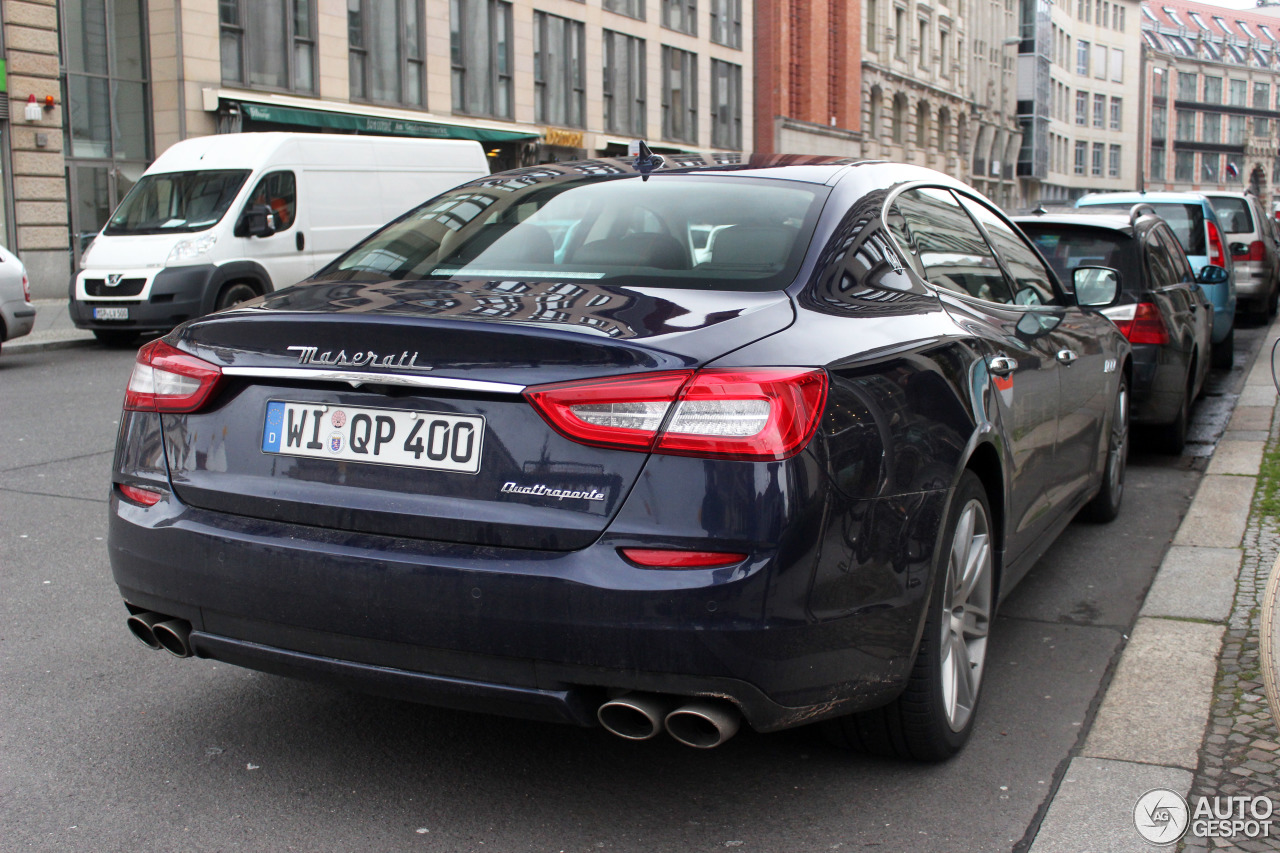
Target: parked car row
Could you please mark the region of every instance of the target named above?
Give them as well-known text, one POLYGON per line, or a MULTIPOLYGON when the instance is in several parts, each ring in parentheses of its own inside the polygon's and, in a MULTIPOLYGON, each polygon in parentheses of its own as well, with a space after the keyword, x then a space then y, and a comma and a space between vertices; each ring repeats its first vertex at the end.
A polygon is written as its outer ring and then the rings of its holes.
MULTIPOLYGON (((1253 209, 1194 195, 1088 196, 1074 212, 1010 218, 964 183, 925 168, 819 157, 655 155, 639 142, 630 156, 473 175, 372 232, 293 288, 227 273, 291 227, 302 251, 304 223, 350 224, 318 178, 318 155, 271 136, 245 148, 167 151, 114 214, 72 286, 73 314, 104 337, 182 324, 140 349, 127 389, 113 469, 108 552, 133 635, 150 647, 452 707, 600 727, 634 741, 666 733, 691 747, 717 747, 745 724, 764 732, 820 722, 835 743, 921 760, 945 760, 966 744, 981 699, 987 646, 998 605, 1074 517, 1110 522, 1121 509, 1131 422, 1155 424, 1164 446, 1179 451, 1211 361, 1229 361, 1239 271, 1257 255, 1252 234, 1273 240, 1253 209), (147 243, 152 261, 129 299, 108 290, 147 243), (163 300, 178 279, 193 286, 163 300)), ((1238 298, 1274 310, 1274 280, 1238 298)))

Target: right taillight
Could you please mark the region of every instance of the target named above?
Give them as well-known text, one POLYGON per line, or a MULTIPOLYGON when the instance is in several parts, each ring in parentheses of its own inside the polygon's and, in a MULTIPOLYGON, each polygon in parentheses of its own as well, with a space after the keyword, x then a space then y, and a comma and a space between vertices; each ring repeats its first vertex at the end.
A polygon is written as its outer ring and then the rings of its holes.
POLYGON ((1226 254, 1221 233, 1218 227, 1212 222, 1206 223, 1208 227, 1209 257, 1209 263, 1214 265, 1225 266, 1226 262, 1225 258, 1226 254))
POLYGON ((219 367, 175 348, 158 338, 140 349, 127 387, 124 405, 125 411, 141 411, 175 413, 193 412, 199 409, 209 397, 220 380, 223 373, 219 367))
POLYGON ((1265 247, 1263 242, 1259 240, 1255 240, 1249 244, 1247 252, 1240 254, 1233 254, 1233 261, 1245 261, 1260 262, 1265 260, 1265 247))
POLYGON ((1166 325, 1156 305, 1152 302, 1141 302, 1136 304, 1122 305, 1103 311, 1115 324, 1128 341, 1134 344, 1152 344, 1163 345, 1168 344, 1170 339, 1166 325))
POLYGON ((583 444, 662 454, 700 456, 750 460, 785 459, 801 451, 816 429, 827 393, 827 374, 821 369, 791 368, 746 368, 731 370, 676 371, 566 382, 526 389, 526 398, 550 425, 567 438, 583 444))

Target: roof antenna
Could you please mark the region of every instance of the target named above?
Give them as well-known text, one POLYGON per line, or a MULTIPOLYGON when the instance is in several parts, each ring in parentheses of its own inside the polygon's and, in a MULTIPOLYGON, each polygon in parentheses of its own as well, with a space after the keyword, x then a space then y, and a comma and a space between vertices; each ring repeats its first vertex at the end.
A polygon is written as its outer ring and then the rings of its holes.
POLYGON ((664 165, 665 161, 661 156, 653 153, 644 140, 633 140, 628 147, 628 156, 635 159, 635 166, 642 176, 642 180, 646 181, 652 171, 664 165))

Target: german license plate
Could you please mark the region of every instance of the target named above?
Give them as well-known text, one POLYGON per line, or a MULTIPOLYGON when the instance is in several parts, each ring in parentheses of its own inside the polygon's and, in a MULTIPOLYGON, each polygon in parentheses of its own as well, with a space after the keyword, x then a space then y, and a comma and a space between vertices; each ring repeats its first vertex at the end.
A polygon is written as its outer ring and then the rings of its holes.
POLYGON ((95 320, 125 320, 129 319, 129 309, 126 307, 95 307, 93 310, 93 316, 95 320))
POLYGON ((284 401, 269 401, 266 408, 262 445, 263 452, 288 455, 373 463, 475 474, 479 471, 485 421, 483 417, 442 413, 329 405, 284 401))

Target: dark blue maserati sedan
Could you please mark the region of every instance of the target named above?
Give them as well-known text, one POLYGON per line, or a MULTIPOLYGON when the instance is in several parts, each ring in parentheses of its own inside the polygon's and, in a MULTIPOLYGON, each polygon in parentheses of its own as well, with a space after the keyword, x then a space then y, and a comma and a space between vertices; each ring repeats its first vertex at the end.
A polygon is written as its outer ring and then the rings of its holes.
POLYGON ((803 157, 650 156, 556 164, 493 175, 442 194, 386 226, 302 284, 185 324, 141 349, 127 389, 113 470, 108 552, 133 633, 150 647, 449 707, 592 726, 637 740, 665 732, 693 747, 717 746, 745 723, 762 732, 822 721, 836 742, 909 758, 940 761, 962 748, 974 723, 995 607, 1079 511, 1106 522, 1119 512, 1128 446, 1129 344, 1099 310, 1118 298, 1114 271, 1083 265, 1061 282, 1017 229, 983 197, 945 174, 898 164, 803 157))

